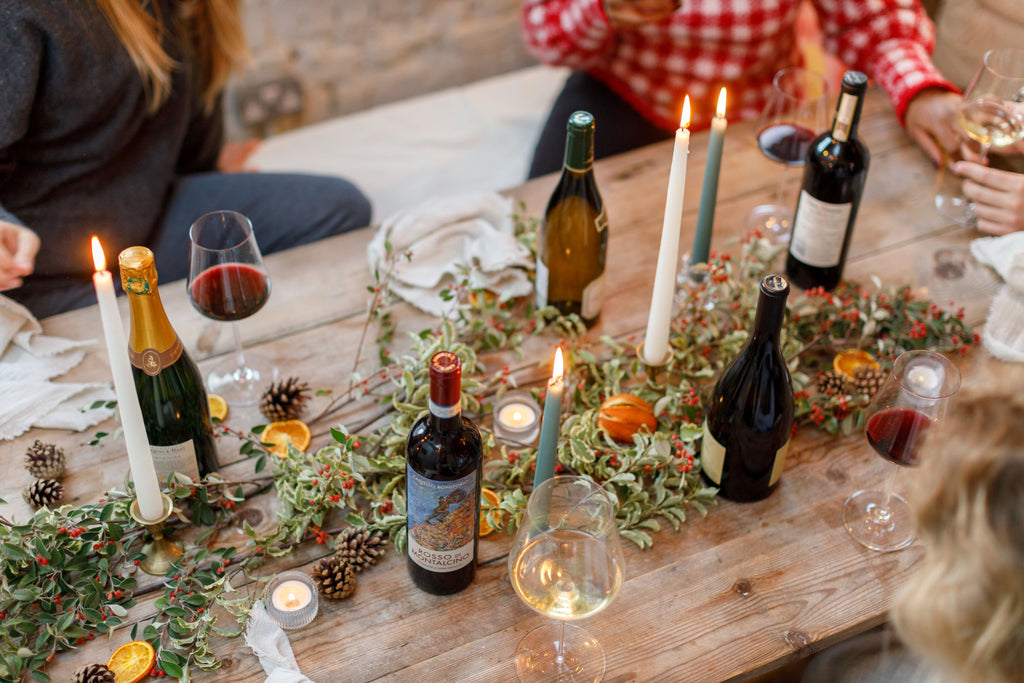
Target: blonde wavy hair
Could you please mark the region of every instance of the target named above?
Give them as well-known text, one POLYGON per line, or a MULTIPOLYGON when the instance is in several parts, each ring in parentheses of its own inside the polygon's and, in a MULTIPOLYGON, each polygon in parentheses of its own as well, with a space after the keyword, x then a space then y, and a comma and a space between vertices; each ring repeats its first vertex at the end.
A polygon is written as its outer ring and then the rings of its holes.
MULTIPOLYGON (((207 111, 212 110, 217 97, 233 71, 244 65, 249 57, 239 11, 239 0, 181 0, 175 4, 176 16, 171 18, 178 23, 197 58, 204 105, 207 111)), ((153 3, 153 14, 139 0, 95 0, 97 6, 128 53, 142 80, 147 93, 148 110, 152 113, 164 103, 170 94, 172 72, 178 65, 164 50, 161 43, 164 31, 158 3, 153 3)))
POLYGON ((892 616, 898 634, 911 648, 942 671, 958 674, 959 680, 986 683, 1020 681, 1024 668, 1024 398, 1017 387, 979 392, 962 392, 940 430, 929 439, 931 446, 922 462, 914 506, 926 554, 918 569, 897 597, 892 616))

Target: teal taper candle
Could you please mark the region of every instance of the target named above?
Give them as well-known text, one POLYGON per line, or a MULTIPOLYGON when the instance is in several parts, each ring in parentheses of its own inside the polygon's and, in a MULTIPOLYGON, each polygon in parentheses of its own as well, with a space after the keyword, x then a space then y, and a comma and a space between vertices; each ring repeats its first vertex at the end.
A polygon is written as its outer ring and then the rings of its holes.
POLYGON ((534 487, 553 476, 557 457, 557 448, 560 425, 560 415, 564 386, 563 359, 561 349, 557 347, 555 355, 552 377, 548 382, 535 472, 534 487))
POLYGON ((708 146, 707 158, 693 246, 691 250, 691 265, 706 263, 709 257, 722 154, 727 123, 725 116, 725 105, 726 91, 724 87, 720 93, 716 115, 712 121, 708 146))

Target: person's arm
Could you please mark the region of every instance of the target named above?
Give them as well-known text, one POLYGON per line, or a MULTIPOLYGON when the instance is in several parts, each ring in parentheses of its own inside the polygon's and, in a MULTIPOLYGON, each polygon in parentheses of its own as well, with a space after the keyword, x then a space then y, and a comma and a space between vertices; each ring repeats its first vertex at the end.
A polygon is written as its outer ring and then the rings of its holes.
POLYGON ((521 19, 522 33, 527 50, 543 63, 554 66, 566 66, 576 69, 585 69, 598 61, 608 53, 614 45, 615 31, 605 12, 603 0, 524 0, 521 9, 521 19))
POLYGON ((23 226, 0 220, 0 291, 16 288, 23 284, 23 277, 31 274, 34 269, 35 258, 40 245, 40 240, 34 232, 23 226))
POLYGON ((959 161, 953 167, 954 172, 964 178, 963 192, 974 204, 974 212, 977 218, 977 226, 980 231, 993 234, 1004 234, 1016 231, 1024 230, 1024 174, 990 168, 979 163, 968 161, 959 161))

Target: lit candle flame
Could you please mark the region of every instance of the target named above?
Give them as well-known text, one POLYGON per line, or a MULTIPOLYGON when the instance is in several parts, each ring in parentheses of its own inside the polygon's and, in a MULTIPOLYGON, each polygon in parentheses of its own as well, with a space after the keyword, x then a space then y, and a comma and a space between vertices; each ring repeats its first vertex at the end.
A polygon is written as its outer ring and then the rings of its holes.
POLYGON ((294 590, 290 590, 286 595, 284 601, 285 606, 289 608, 296 608, 299 604, 299 599, 294 590))
POLYGON ((94 266, 97 272, 106 270, 106 258, 97 236, 92 235, 91 242, 94 266))
POLYGON ((557 347, 553 367, 552 380, 562 380, 564 373, 563 355, 560 347, 557 347))
POLYGON ((690 102, 689 97, 687 94, 684 98, 682 113, 680 121, 680 128, 687 128, 690 122, 691 117, 690 110, 690 102))
POLYGON ((724 87, 720 90, 720 94, 717 102, 716 115, 717 117, 721 118, 725 116, 726 104, 726 88, 724 87))

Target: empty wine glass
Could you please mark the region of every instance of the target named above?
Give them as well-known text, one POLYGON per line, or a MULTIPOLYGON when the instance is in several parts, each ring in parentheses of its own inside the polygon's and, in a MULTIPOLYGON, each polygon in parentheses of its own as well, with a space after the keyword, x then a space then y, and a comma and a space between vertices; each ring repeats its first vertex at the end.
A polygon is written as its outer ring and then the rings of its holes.
POLYGON ((216 211, 201 216, 190 227, 190 259, 187 285, 189 297, 194 307, 204 316, 219 321, 231 321, 235 344, 235 353, 227 357, 210 372, 206 379, 208 391, 222 395, 230 403, 245 405, 257 403, 264 383, 278 379, 278 369, 271 361, 257 356, 244 354, 237 321, 253 315, 267 302, 270 292, 270 278, 266 271, 250 220, 242 214, 232 211, 216 211))
MULTIPOLYGON (((880 456, 900 466, 914 466, 918 464, 920 441, 932 423, 940 421, 960 384, 960 375, 956 366, 941 354, 925 350, 903 352, 895 362, 892 371, 867 408, 866 437, 871 446, 880 456)), ((843 510, 844 525, 853 538, 870 549, 881 551, 899 550, 912 542, 916 533, 911 509, 906 499, 893 491, 899 468, 894 468, 883 490, 860 490, 846 500, 843 510)))
MULTIPOLYGON (((966 136, 979 144, 980 161, 984 164, 991 147, 1009 147, 1024 138, 1024 49, 1000 48, 986 51, 982 63, 965 92, 958 116, 959 123, 966 136)), ((961 182, 944 165, 939 168, 938 189, 935 198, 935 204, 942 214, 966 226, 973 225, 975 221, 972 205, 960 190, 961 182)))
POLYGON ((526 511, 509 556, 509 575, 515 591, 526 604, 541 614, 561 620, 559 625, 547 624, 531 630, 521 641, 516 652, 516 670, 521 681, 598 681, 604 676, 605 657, 599 642, 587 630, 565 622, 594 615, 610 603, 620 588, 624 572, 624 561, 616 524, 614 503, 610 495, 591 480, 576 476, 557 476, 546 480, 534 489, 528 501, 526 511))
POLYGON ((754 207, 748 218, 748 227, 758 229, 774 243, 786 243, 789 239, 794 213, 788 190, 790 175, 785 169, 805 166, 809 146, 814 138, 826 128, 828 119, 828 85, 825 76, 803 67, 789 67, 776 72, 772 82, 772 90, 762 112, 756 134, 759 148, 766 157, 784 166, 771 203, 754 207))

